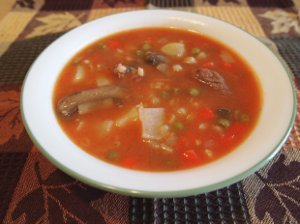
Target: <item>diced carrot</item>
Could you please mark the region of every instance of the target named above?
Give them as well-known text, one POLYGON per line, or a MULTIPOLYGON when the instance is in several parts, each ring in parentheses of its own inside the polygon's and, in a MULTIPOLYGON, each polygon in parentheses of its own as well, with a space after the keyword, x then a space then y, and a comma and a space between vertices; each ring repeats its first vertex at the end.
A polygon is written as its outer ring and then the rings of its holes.
POLYGON ((127 158, 123 160, 120 165, 124 167, 131 168, 133 168, 136 163, 136 160, 132 158, 127 158))
POLYGON ((232 63, 224 62, 223 65, 224 68, 228 69, 232 68, 232 63))
POLYGON ((107 42, 107 45, 112 48, 117 49, 122 47, 121 43, 119 41, 113 40, 111 40, 107 42))
POLYGON ((201 65, 202 68, 210 68, 214 67, 215 63, 214 65, 214 62, 208 62, 201 65))
POLYGON ((199 159, 198 155, 197 154, 194 150, 191 149, 186 151, 182 154, 183 159, 185 162, 194 163, 198 161, 199 159))
POLYGON ((198 113, 198 118, 201 120, 211 120, 216 117, 215 116, 215 115, 213 110, 207 107, 203 107, 205 108, 201 108, 198 113))
POLYGON ((236 137, 243 134, 245 130, 245 127, 243 123, 241 122, 234 122, 226 131, 223 137, 222 141, 225 146, 229 146, 233 144, 235 141, 236 137))

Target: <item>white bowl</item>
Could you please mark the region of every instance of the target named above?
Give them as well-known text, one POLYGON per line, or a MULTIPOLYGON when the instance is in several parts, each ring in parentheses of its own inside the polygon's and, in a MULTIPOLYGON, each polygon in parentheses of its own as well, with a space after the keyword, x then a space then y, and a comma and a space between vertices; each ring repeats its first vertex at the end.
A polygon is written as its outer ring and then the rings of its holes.
POLYGON ((21 107, 24 124, 30 136, 43 155, 59 168, 71 176, 95 187, 129 195, 148 197, 176 197, 193 195, 218 189, 236 182, 255 172, 272 158, 280 149, 287 138, 292 127, 296 112, 296 99, 292 79, 284 65, 265 45, 244 31, 234 26, 219 20, 202 15, 178 11, 164 10, 145 10, 116 14, 95 20, 70 31, 55 41, 41 53, 28 72, 22 90, 21 107), (154 172, 136 171, 118 167, 102 161, 90 155, 81 149, 68 138, 58 124, 52 104, 52 96, 55 83, 62 69, 72 56, 89 44, 110 34, 124 30, 153 26, 158 27, 176 27, 196 31, 212 37, 233 49, 250 64, 256 73, 262 89, 263 103, 258 123, 251 135, 237 148, 231 153, 214 162, 196 168, 178 171, 166 172, 154 172))

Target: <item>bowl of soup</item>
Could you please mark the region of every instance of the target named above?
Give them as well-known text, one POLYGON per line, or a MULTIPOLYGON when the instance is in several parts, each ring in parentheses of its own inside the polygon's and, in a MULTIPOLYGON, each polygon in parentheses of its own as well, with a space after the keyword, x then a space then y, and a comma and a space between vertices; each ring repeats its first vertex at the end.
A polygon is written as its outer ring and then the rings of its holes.
POLYGON ((273 52, 257 39, 239 28, 214 18, 192 13, 167 10, 145 10, 117 14, 92 21, 70 31, 55 41, 41 53, 29 70, 22 89, 21 107, 24 124, 31 138, 42 154, 60 169, 76 179, 95 187, 128 195, 148 197, 176 197, 193 195, 214 190, 236 182, 248 176, 266 164, 281 148, 288 136, 295 118, 296 102, 292 78, 285 66, 273 52))

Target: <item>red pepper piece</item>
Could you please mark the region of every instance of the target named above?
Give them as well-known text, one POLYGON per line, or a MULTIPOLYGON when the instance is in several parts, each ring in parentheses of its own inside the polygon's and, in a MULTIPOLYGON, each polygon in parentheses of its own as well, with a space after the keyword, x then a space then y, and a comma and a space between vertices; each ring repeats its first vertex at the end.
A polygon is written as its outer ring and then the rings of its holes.
POLYGON ((112 48, 117 49, 121 48, 122 46, 120 42, 115 40, 111 40, 107 42, 107 45, 112 48))
POLYGON ((199 119, 202 120, 211 120, 215 118, 215 115, 213 110, 207 107, 203 107, 205 108, 201 108, 198 113, 199 119))
POLYGON ((127 158, 123 160, 120 165, 124 167, 131 168, 133 168, 135 166, 136 162, 136 160, 132 158, 127 158))
POLYGON ((239 136, 243 134, 245 130, 245 125, 243 123, 239 122, 234 122, 226 131, 223 137, 223 144, 227 146, 228 146, 232 145, 235 141, 237 136, 239 136))
POLYGON ((201 68, 210 68, 214 67, 215 63, 214 65, 214 62, 208 62, 203 64, 202 63, 201 68))
POLYGON ((232 63, 230 63, 224 62, 223 65, 224 68, 228 69, 232 68, 232 63))
POLYGON ((199 158, 197 154, 194 150, 191 149, 186 151, 182 154, 183 159, 185 162, 194 163, 198 162, 199 158))

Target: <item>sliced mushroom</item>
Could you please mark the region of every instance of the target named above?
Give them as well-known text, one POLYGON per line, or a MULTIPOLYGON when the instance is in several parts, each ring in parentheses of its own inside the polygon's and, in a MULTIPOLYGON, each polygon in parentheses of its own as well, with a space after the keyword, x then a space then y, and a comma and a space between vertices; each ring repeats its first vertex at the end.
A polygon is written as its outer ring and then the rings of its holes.
POLYGON ((148 50, 145 54, 144 58, 146 62, 156 66, 160 64, 165 63, 167 62, 167 58, 164 56, 156 52, 149 51, 148 50))
POLYGON ((58 102, 57 109, 59 113, 66 117, 71 117, 74 113, 78 112, 78 106, 82 104, 89 103, 87 102, 100 101, 109 98, 123 99, 128 96, 126 90, 123 88, 119 86, 112 85, 108 85, 106 86, 102 86, 94 89, 84 90, 80 92, 66 96, 58 102))
POLYGON ((225 95, 229 95, 231 92, 224 78, 217 72, 209 69, 205 69, 197 68, 192 71, 193 78, 200 82, 201 83, 206 85, 214 89, 219 91, 223 94, 225 95))

